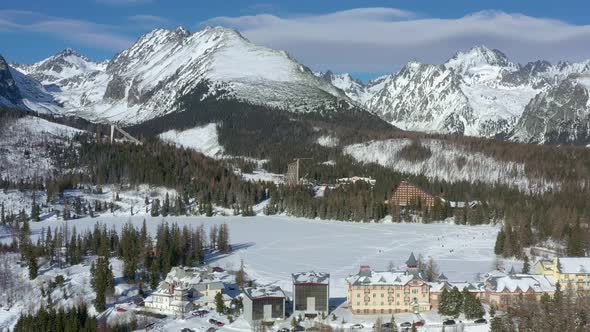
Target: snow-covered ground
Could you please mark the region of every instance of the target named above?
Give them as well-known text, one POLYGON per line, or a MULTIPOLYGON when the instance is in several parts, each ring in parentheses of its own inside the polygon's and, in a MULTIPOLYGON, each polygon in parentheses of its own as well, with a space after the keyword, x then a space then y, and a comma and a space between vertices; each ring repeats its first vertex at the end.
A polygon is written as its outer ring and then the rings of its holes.
POLYGON ((520 163, 500 161, 481 153, 470 152, 459 146, 437 140, 426 139, 421 140, 421 144, 429 148, 432 154, 427 160, 413 162, 399 157, 399 152, 412 141, 408 139, 392 139, 380 141, 374 141, 346 146, 343 151, 360 162, 375 163, 388 167, 400 172, 416 175, 424 175, 430 179, 443 180, 450 182, 467 181, 471 183, 480 182, 492 184, 499 183, 514 187, 524 192, 539 192, 559 188, 558 184, 549 182, 542 179, 534 179, 527 176, 525 170, 525 165, 520 163))
POLYGON ((182 131, 170 130, 159 135, 160 138, 166 142, 173 143, 186 148, 190 148, 207 156, 215 158, 223 154, 224 150, 220 144, 218 138, 217 127, 215 123, 211 123, 204 126, 194 128, 182 131))
MULTIPOLYGON (((412 251, 425 257, 433 257, 445 274, 453 281, 474 281, 478 273, 484 273, 493 269, 495 262, 493 248, 498 228, 494 226, 464 226, 449 224, 380 224, 346 223, 334 221, 322 221, 276 216, 240 217, 170 217, 166 218, 145 216, 125 217, 103 217, 68 220, 70 228, 75 225, 79 232, 91 228, 98 222, 119 228, 128 220, 139 227, 145 217, 150 232, 154 233, 158 225, 164 220, 194 227, 203 224, 207 226, 226 222, 230 228, 231 242, 236 249, 233 254, 217 258, 211 263, 230 269, 237 269, 243 258, 248 275, 262 283, 276 283, 288 291, 291 287, 290 274, 297 271, 316 270, 331 273, 331 297, 345 297, 345 277, 358 271, 359 265, 369 265, 375 269, 386 269, 390 262, 396 265, 402 265, 412 251)), ((33 233, 39 233, 42 227, 58 227, 63 221, 49 219, 30 225, 33 233)))
MULTIPOLYGON (((277 216, 237 217, 190 217, 110 216, 105 215, 95 218, 84 218, 68 221, 68 227, 75 226, 79 232, 93 227, 98 222, 119 229, 128 221, 140 228, 145 217, 150 234, 155 235, 156 227, 165 220, 192 227, 228 224, 234 253, 227 255, 210 257, 209 264, 227 269, 237 269, 243 259, 247 275, 262 284, 273 283, 278 285, 291 295, 291 273, 310 270, 330 272, 330 294, 334 305, 339 306, 335 312, 339 319, 330 324, 347 328, 354 322, 362 323, 369 330, 375 317, 352 316, 345 306, 346 287, 345 278, 349 275, 357 272, 360 265, 369 265, 375 269, 386 269, 388 265, 402 266, 411 252, 434 258, 441 270, 453 281, 473 281, 478 279, 478 274, 492 270, 497 262, 493 250, 495 238, 499 228, 495 226, 463 226, 446 223, 436 224, 406 224, 346 223, 334 221, 323 221, 277 216)), ((87 264, 74 266, 62 271, 52 270, 42 272, 41 279, 63 273, 66 278, 70 301, 92 299, 92 293, 79 288, 88 286, 88 268, 87 264)), ((177 330, 185 327, 196 328, 203 331, 210 326, 205 319, 190 318, 184 319, 167 318, 156 323, 156 330, 177 330)), ((39 222, 31 222, 33 242, 42 228, 63 226, 64 222, 51 217, 39 222)), ((127 297, 136 294, 137 289, 130 285, 119 283, 116 288, 119 296, 116 303, 127 303, 127 297)), ((0 316, 0 323, 13 324, 16 315, 25 308, 25 303, 0 316)), ((127 319, 127 314, 117 312, 112 308, 100 315, 110 322, 127 319)), ((242 318, 232 324, 221 329, 221 331, 246 331, 251 329, 242 318)), ((6 229, 0 231, 0 241, 6 243, 12 240, 6 229)), ((433 312, 425 319, 432 324, 440 323, 440 317, 433 312)), ((412 314, 401 314, 396 316, 397 323, 412 319, 412 314)), ((485 326, 465 326, 465 331, 486 331, 485 326)), ((120 275, 120 261, 114 260, 115 275, 120 275)), ((433 331, 441 328, 436 325, 422 331, 433 331)), ((505 266, 520 265, 513 261, 506 261, 505 266)), ((60 298, 56 292, 54 298, 60 298)))
POLYGON ((26 116, 7 123, 0 124, 0 176, 15 178, 23 178, 39 176, 44 177, 51 173, 55 168, 47 148, 48 143, 60 142, 64 142, 66 138, 71 136, 80 131, 71 127, 66 126, 47 121, 36 117, 26 116))

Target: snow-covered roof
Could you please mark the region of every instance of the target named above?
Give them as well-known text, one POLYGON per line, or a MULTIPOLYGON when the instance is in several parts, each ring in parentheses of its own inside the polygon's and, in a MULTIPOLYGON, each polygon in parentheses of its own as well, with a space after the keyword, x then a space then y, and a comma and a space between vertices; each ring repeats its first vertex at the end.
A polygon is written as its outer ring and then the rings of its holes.
POLYGON ((554 281, 550 278, 542 275, 520 274, 512 274, 510 275, 491 277, 486 280, 486 290, 493 292, 527 292, 531 291, 536 292, 551 292, 555 291, 554 281))
POLYGON ((318 284, 323 284, 328 285, 330 276, 329 273, 310 271, 306 272, 292 273, 293 283, 296 284, 311 284, 309 283, 318 284))
POLYGON ((471 292, 479 292, 483 291, 483 283, 459 282, 436 281, 434 282, 426 282, 430 287, 430 292, 442 292, 445 288, 449 290, 455 287, 462 291, 466 289, 471 292))
POLYGON ((558 266, 561 273, 572 274, 590 274, 590 257, 562 257, 558 259, 558 266))
POLYGON ((360 270, 358 274, 354 275, 348 277, 347 280, 349 284, 357 286, 366 285, 404 285, 414 279, 423 280, 416 275, 405 271, 368 271, 371 272, 367 274, 365 270, 360 270))
POLYGON ((272 285, 265 285, 267 286, 252 287, 248 287, 243 289, 244 294, 251 299, 272 298, 284 298, 285 294, 282 289, 278 286, 272 285))

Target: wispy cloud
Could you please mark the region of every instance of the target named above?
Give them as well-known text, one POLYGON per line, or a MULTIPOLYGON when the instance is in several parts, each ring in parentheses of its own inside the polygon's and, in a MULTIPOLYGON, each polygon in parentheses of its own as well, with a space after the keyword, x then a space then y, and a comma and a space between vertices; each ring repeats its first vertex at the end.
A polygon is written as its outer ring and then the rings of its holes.
POLYGON ((169 20, 163 17, 152 15, 132 15, 134 16, 129 16, 128 19, 135 22, 148 23, 155 23, 164 24, 169 23, 169 20))
POLYGON ((0 31, 12 31, 27 32, 52 35, 52 36, 99 49, 120 50, 131 45, 134 39, 127 36, 119 31, 118 27, 81 20, 50 16, 35 12, 28 11, 0 10, 0 31))
POLYGON ((558 20, 494 11, 480 12, 457 18, 433 18, 394 8, 358 8, 319 15, 278 16, 266 14, 231 17, 217 17, 207 20, 204 24, 234 27, 253 42, 275 48, 286 49, 302 62, 318 69, 333 69, 338 71, 375 72, 391 71, 401 66, 410 59, 433 63, 441 63, 458 51, 482 44, 502 50, 515 61, 524 62, 541 58, 549 60, 578 60, 590 56, 590 26, 573 25, 558 20))
POLYGON ((155 0, 94 0, 98 3, 101 3, 111 5, 133 5, 151 3, 155 2, 155 0))

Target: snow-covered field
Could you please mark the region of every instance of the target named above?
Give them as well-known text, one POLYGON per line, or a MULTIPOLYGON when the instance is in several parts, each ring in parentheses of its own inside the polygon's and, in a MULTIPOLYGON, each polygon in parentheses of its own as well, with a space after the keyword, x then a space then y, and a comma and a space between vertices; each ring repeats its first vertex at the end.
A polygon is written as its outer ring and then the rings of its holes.
POLYGON ((224 150, 222 146, 219 144, 217 131, 217 127, 215 123, 211 123, 204 126, 194 128, 182 131, 170 130, 159 135, 160 138, 166 142, 173 143, 186 148, 190 148, 207 156, 215 158, 223 154, 224 150))
MULTIPOLYGON (((493 247, 498 228, 493 226, 462 226, 450 224, 369 224, 322 221, 285 217, 258 216, 254 217, 169 217, 165 221, 196 227, 201 224, 209 225, 227 223, 230 228, 231 242, 236 250, 229 256, 215 258, 210 264, 237 269, 242 258, 249 276, 262 283, 276 283, 288 291, 291 287, 290 274, 298 271, 319 270, 331 273, 331 297, 345 297, 345 277, 358 271, 359 265, 369 265, 375 269, 386 269, 390 262, 396 265, 402 265, 412 251, 425 257, 433 257, 445 274, 453 281, 474 281, 478 273, 493 270, 495 257, 493 247)), ((98 222, 119 227, 129 221, 139 227, 145 218, 152 235, 163 218, 142 217, 106 217, 86 218, 68 221, 70 227, 75 225, 79 232, 91 228, 98 222)), ((56 227, 64 222, 49 219, 38 223, 31 223, 32 232, 37 235, 43 227, 56 227)))
POLYGON ((399 153, 403 147, 410 144, 410 139, 392 139, 380 141, 374 141, 346 146, 343 151, 360 162, 375 163, 388 167, 400 172, 416 175, 423 175, 431 179, 444 180, 450 182, 467 181, 471 183, 480 182, 492 184, 499 183, 514 187, 524 192, 541 192, 550 189, 559 189, 558 184, 549 182, 542 179, 534 179, 527 176, 525 172, 525 165, 520 163, 500 161, 480 153, 470 152, 459 146, 437 140, 421 140, 421 144, 429 148, 433 154, 427 159, 422 161, 412 162, 399 157, 399 153))

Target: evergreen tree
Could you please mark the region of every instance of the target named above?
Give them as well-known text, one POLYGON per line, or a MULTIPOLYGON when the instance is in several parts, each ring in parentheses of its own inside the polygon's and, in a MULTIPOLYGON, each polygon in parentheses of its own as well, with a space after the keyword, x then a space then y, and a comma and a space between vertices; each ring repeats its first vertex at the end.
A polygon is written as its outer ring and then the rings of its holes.
POLYGON ((567 250, 568 256, 579 257, 585 256, 585 252, 583 235, 582 230, 580 224, 580 220, 578 219, 573 227, 570 232, 567 243, 567 250))
POLYGON ((226 308, 223 299, 223 294, 220 292, 219 292, 215 295, 215 299, 216 311, 219 313, 224 313, 226 308))
POLYGON ((464 303, 463 304, 463 310, 467 319, 475 319, 483 317, 485 312, 479 299, 478 299, 466 289, 464 289, 463 294, 464 303))
POLYGON ((33 198, 32 202, 31 211, 31 220, 36 222, 40 221, 40 208, 38 204, 36 202, 36 197, 35 193, 33 193, 32 198, 33 198))
POLYGON ((504 245, 505 235, 503 227, 498 233, 497 236, 494 248, 494 251, 496 255, 502 255, 504 251, 504 245))
POLYGON ((152 290, 155 290, 158 286, 159 281, 160 277, 160 267, 156 258, 153 258, 152 261, 150 269, 150 286, 152 290))
POLYGON ((528 274, 530 271, 530 265, 528 255, 524 255, 523 262, 522 273, 524 274, 528 274))
POLYGON ((170 194, 166 193, 164 202, 162 206, 162 216, 165 217, 169 214, 170 210, 170 204, 169 195, 170 194))

